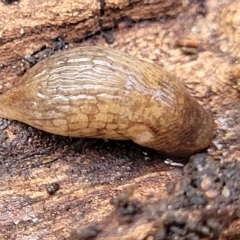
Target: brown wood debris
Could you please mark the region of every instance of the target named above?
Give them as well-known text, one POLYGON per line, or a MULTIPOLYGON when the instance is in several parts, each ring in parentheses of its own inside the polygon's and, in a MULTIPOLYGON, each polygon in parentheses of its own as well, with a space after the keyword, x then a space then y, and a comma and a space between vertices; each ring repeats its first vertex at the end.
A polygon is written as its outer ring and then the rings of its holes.
MULTIPOLYGON (((238 160, 240 155, 240 106, 239 97, 240 19, 240 1, 196 0, 189 1, 179 0, 131 0, 98 0, 51 0, 21 0, 17 3, 7 4, 0 2, 0 34, 1 70, 0 90, 2 94, 19 80, 24 71, 44 57, 64 48, 87 45, 95 45, 112 47, 136 56, 159 64, 175 75, 184 83, 188 90, 213 116, 217 124, 216 134, 212 146, 204 153, 221 164, 238 160), (175 43, 182 39, 190 39, 198 45, 191 54, 176 47, 175 43)), ((174 221, 181 226, 186 223, 185 210, 176 211, 176 215, 162 214, 161 222, 154 225, 151 217, 159 210, 161 212, 166 203, 160 202, 166 197, 170 196, 174 189, 178 190, 181 180, 191 181, 190 175, 182 179, 183 167, 166 164, 180 159, 172 159, 157 152, 137 146, 131 142, 125 142, 67 138, 46 133, 21 123, 0 118, 0 239, 24 240, 29 239, 68 239, 73 230, 72 239, 89 239, 129 239, 154 240, 166 236, 161 225, 174 221), (134 194, 130 191, 134 185, 134 194)), ((221 213, 227 214, 231 226, 223 231, 219 239, 239 239, 239 220, 233 222, 239 214, 229 201, 223 201, 225 205, 221 213)), ((222 194, 225 198, 229 195, 228 182, 219 187, 218 182, 214 182, 221 190, 208 188, 211 177, 216 176, 214 172, 208 172, 211 176, 199 184, 205 191, 205 197, 213 198, 222 194)), ((204 224, 210 229, 215 228, 215 233, 222 229, 216 221, 203 221, 199 217, 202 211, 188 211, 188 217, 199 218, 202 239, 210 239, 204 224)), ((192 202, 204 203, 204 198, 201 196, 192 202)), ((220 166, 219 177, 223 171, 220 166)), ((174 208, 178 204, 176 197, 174 208)), ((187 191, 185 195, 192 193, 187 191)))
POLYGON ((10 61, 23 58, 26 54, 31 54, 45 46, 51 45, 53 40, 59 36, 63 36, 67 42, 71 42, 78 41, 103 29, 115 27, 119 20, 126 18, 136 21, 153 18, 158 19, 165 16, 172 16, 182 11, 184 5, 182 0, 172 0, 164 1, 154 0, 147 2, 137 0, 133 1, 121 0, 104 1, 96 0, 90 0, 79 2, 75 0, 56 0, 50 1, 40 0, 36 1, 22 0, 17 4, 5 5, 1 2, 0 14, 1 18, 0 25, 0 42, 1 62, 10 61))

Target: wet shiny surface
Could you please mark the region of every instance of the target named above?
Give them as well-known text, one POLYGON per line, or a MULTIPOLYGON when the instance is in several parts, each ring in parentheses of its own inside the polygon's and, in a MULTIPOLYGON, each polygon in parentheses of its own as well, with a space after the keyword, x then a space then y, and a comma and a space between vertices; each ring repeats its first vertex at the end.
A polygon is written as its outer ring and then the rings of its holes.
POLYGON ((62 52, 46 59, 36 65, 25 74, 19 84, 0 97, 0 102, 3 106, 0 116, 21 121, 45 131, 60 135, 76 137, 86 137, 125 140, 130 139, 141 145, 172 154, 190 154, 206 147, 210 144, 213 136, 214 124, 211 117, 188 93, 182 84, 174 77, 157 65, 131 57, 124 53, 109 48, 99 47, 81 47, 62 52))

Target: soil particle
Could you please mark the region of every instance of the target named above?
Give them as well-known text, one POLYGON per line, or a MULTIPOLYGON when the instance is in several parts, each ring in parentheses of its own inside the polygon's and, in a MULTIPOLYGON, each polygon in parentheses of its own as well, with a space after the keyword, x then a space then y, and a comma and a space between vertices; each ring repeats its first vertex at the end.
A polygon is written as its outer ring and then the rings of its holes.
MULTIPOLYGON (((207 237, 210 239, 217 239, 225 226, 226 228, 234 219, 238 219, 239 206, 238 199, 240 192, 240 187, 238 183, 240 179, 239 173, 240 169, 240 165, 236 159, 230 162, 221 162, 215 161, 203 154, 198 154, 191 157, 189 163, 184 168, 184 174, 178 190, 175 194, 171 195, 169 199, 165 199, 164 201, 168 202, 167 207, 171 206, 171 211, 165 209, 163 214, 159 218, 155 232, 153 235, 155 239, 163 239, 167 240, 174 239, 200 239, 207 237)), ((161 201, 159 204, 163 205, 161 201)))
POLYGON ((53 183, 48 186, 47 186, 46 190, 48 194, 52 195, 59 190, 60 186, 56 181, 55 183, 53 183))
MULTIPOLYGON (((212 239, 218 239, 225 228, 229 227, 230 223, 239 218, 239 214, 240 210, 239 203, 240 186, 239 185, 240 177, 239 173, 240 169, 240 163, 234 159, 230 162, 215 161, 204 154, 198 154, 191 157, 189 163, 184 167, 182 179, 177 187, 170 187, 169 196, 156 201, 151 205, 147 202, 141 202, 136 199, 133 194, 134 187, 129 187, 126 192, 122 193, 111 201, 112 204, 115 208, 114 212, 109 217, 110 221, 101 223, 101 232, 105 231, 109 232, 109 223, 116 219, 119 226, 123 224, 130 229, 134 224, 135 228, 139 221, 146 221, 146 227, 150 222, 153 227, 146 231, 144 239, 159 240, 189 240, 212 239), (209 197, 211 192, 216 193, 209 197)), ((88 239, 86 238, 69 238, 72 239, 88 239)), ((112 233, 116 238, 118 233, 112 233)), ((83 231, 87 231, 88 227, 83 231)))
POLYGON ((96 238, 96 237, 101 230, 99 226, 96 224, 91 224, 90 226, 85 229, 77 230, 76 229, 68 240, 91 240, 95 238, 96 238))
POLYGON ((111 201, 112 205, 115 207, 118 220, 120 224, 129 223, 133 222, 136 215, 140 213, 141 211, 141 204, 138 200, 133 198, 133 189, 131 186, 126 192, 119 195, 111 201))

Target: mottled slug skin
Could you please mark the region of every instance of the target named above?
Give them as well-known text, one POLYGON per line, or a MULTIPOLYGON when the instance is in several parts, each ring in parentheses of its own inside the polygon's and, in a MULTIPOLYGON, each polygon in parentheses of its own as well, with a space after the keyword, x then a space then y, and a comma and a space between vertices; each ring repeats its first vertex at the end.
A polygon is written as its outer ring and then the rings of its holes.
POLYGON ((25 74, 19 84, 0 96, 0 117, 12 119, 20 121, 42 130, 56 134, 75 137, 85 137, 124 140, 130 139, 140 145, 162 151, 169 154, 180 155, 189 155, 207 147, 211 142, 215 125, 212 118, 189 94, 181 83, 174 77, 157 65, 131 57, 124 53, 108 48, 90 46, 92 47, 81 47, 65 51, 47 58, 36 65, 25 74))

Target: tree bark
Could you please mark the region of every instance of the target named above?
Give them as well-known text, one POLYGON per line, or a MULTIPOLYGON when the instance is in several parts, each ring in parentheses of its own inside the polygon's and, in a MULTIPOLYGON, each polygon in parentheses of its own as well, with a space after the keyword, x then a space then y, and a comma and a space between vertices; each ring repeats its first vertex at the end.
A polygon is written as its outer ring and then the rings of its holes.
MULTIPOLYGON (((204 153, 214 159, 230 162, 238 158, 240 152, 239 137, 239 112, 240 108, 238 86, 240 71, 238 60, 240 56, 240 37, 239 26, 240 4, 233 0, 228 0, 223 4, 216 0, 208 1, 191 1, 187 3, 181 0, 121 1, 81 1, 71 0, 36 1, 22 0, 17 4, 5 4, 0 1, 0 35, 1 69, 0 91, 3 93, 22 78, 19 76, 31 66, 24 56, 33 54, 35 58, 50 49, 58 37, 62 37, 69 48, 77 46, 94 45, 113 47, 143 59, 147 59, 165 67, 170 72, 176 75, 184 83, 188 90, 205 108, 211 112, 217 124, 216 135, 213 145, 204 153), (189 46, 176 47, 175 42, 179 40, 191 39, 200 45, 192 50, 189 46), (110 44, 105 42, 108 37, 116 40, 110 44)), ((129 142, 125 142, 67 138, 42 132, 19 122, 0 119, 0 210, 0 239, 68 239, 73 229, 77 229, 71 239, 81 239, 95 235, 96 239, 151 239, 156 228, 150 214, 159 210, 159 201, 172 195, 166 189, 169 183, 175 182, 179 189, 183 168, 166 164, 165 160, 169 161, 169 157, 129 142), (116 197, 132 204, 141 212, 131 222, 119 221, 118 213, 119 201, 115 210, 109 201, 116 197), (134 194, 120 195, 130 189, 134 184, 134 194), (60 189, 54 193, 54 183, 59 183, 60 189)), ((239 221, 234 221, 231 227, 222 233, 221 239, 239 239, 239 221)), ((197 216, 201 213, 187 209, 187 214, 197 216)), ((194 174, 184 177, 190 180, 194 174)), ((181 158, 171 159, 180 162, 181 158)), ((179 213, 185 212, 180 208, 179 213)), ((160 204, 167 204, 166 200, 160 204)))

